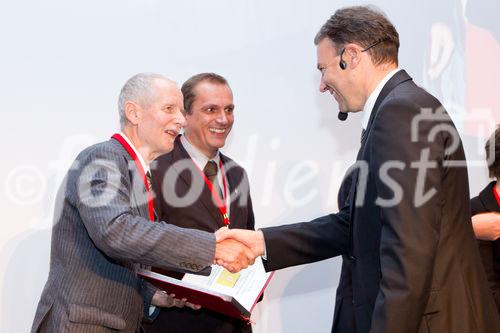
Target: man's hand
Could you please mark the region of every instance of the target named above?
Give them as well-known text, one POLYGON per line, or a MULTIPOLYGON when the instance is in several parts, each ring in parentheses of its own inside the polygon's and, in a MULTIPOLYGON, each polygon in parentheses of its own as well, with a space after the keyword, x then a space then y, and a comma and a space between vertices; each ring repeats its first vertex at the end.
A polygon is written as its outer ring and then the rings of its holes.
POLYGON ((200 305, 196 305, 189 302, 185 298, 181 299, 175 298, 175 294, 168 294, 163 291, 157 290, 153 296, 151 303, 154 306, 167 308, 174 307, 182 308, 185 306, 190 308, 194 310, 198 310, 202 307, 200 305))
POLYGON ((472 222, 473 228, 477 239, 490 241, 494 241, 500 237, 500 213, 483 213, 472 216, 472 222))
POLYGON ((216 238, 217 242, 215 252, 215 256, 214 260, 216 264, 222 266, 232 273, 236 273, 254 263, 256 257, 253 253, 248 247, 241 243, 235 240, 227 238, 225 239, 220 239, 216 233, 216 238))
MULTIPOLYGON (((253 259, 264 254, 265 252, 265 243, 263 234, 261 230, 256 231, 241 229, 229 229, 224 227, 220 229, 216 232, 216 238, 217 242, 221 242, 230 239, 235 240, 247 246, 251 250, 253 259)), ((219 260, 216 256, 216 263, 223 266, 227 268, 224 262, 219 260)))

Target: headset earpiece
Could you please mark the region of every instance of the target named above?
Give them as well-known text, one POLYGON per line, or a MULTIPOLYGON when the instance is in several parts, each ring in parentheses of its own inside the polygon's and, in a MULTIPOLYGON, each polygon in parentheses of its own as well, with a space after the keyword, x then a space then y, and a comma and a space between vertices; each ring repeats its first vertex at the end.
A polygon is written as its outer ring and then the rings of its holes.
POLYGON ((344 58, 342 58, 345 51, 345 48, 343 48, 340 55, 339 67, 343 70, 345 70, 347 67, 347 63, 342 59, 344 58))

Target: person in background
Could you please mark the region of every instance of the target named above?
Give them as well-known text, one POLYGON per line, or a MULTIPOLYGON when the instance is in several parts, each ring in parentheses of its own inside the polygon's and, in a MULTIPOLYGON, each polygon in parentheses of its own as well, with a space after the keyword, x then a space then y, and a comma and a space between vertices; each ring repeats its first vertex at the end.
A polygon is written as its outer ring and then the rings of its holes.
POLYGON ((499 315, 500 313, 500 241, 499 238, 500 234, 500 125, 486 143, 485 147, 490 177, 496 179, 491 182, 480 192, 478 196, 471 199, 471 209, 473 228, 477 239, 482 261, 487 277, 490 290, 494 297, 499 315))

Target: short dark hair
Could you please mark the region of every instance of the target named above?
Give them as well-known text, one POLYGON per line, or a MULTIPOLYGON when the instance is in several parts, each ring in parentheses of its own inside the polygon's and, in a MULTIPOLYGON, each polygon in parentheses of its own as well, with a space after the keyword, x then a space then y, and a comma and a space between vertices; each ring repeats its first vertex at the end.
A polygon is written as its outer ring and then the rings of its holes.
POLYGON ((500 124, 495 131, 487 141, 485 145, 486 156, 488 163, 489 176, 492 178, 497 178, 497 180, 500 180, 500 124))
POLYGON ((185 112, 189 114, 192 112, 191 107, 196 97, 195 89, 198 84, 202 82, 207 81, 213 83, 225 85, 229 86, 227 80, 222 76, 218 74, 212 73, 201 73, 191 77, 185 81, 181 88, 184 100, 184 108, 185 112))
POLYGON ((393 63, 398 65, 399 35, 394 26, 387 18, 384 13, 370 6, 353 6, 343 8, 336 11, 326 22, 321 28, 314 39, 316 45, 320 43, 324 38, 329 38, 335 45, 338 52, 345 45, 349 43, 355 43, 365 48, 373 47, 367 50, 374 64, 393 63))

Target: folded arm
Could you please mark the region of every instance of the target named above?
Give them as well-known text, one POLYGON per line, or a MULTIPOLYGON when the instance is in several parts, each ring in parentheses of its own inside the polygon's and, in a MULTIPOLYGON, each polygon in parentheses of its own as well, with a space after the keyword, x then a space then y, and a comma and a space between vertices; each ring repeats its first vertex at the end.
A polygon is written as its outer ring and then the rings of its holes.
POLYGON ((481 240, 492 241, 497 240, 500 236, 500 213, 483 213, 472 216, 472 223, 474 231, 476 238, 481 240))

